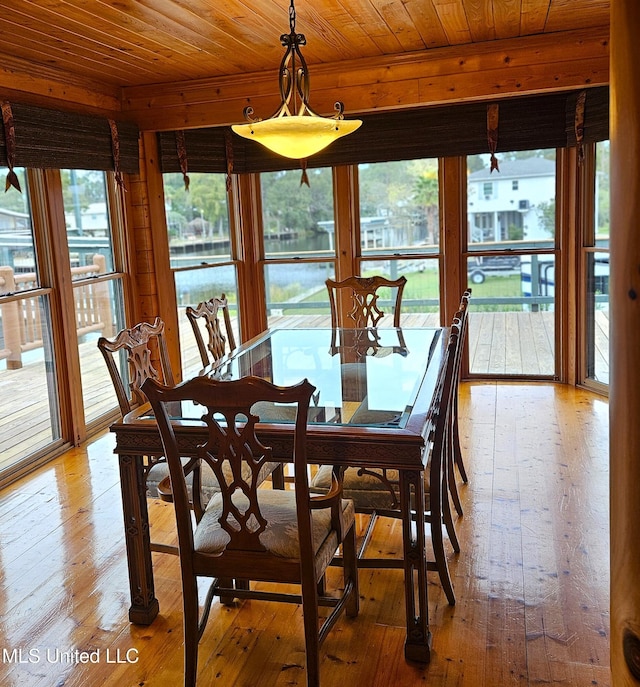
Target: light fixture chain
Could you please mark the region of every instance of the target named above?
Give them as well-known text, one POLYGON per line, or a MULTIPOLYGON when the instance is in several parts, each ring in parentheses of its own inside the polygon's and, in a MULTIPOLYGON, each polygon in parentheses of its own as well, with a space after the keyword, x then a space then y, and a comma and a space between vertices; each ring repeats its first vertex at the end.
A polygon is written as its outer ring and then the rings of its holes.
POLYGON ((294 0, 291 0, 289 11, 289 15, 290 31, 292 34, 295 33, 296 19, 296 15, 294 3, 294 0))

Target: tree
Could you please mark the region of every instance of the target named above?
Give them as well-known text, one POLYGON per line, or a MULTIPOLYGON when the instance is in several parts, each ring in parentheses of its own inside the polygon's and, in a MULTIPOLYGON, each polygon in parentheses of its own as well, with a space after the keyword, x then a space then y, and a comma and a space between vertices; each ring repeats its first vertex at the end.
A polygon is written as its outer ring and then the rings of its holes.
POLYGON ((104 172, 95 170, 60 170, 63 192, 65 211, 72 212, 76 209, 86 210, 92 203, 106 203, 105 176, 104 172))
POLYGON ((392 240, 400 240, 410 244, 425 240, 433 242, 438 232, 438 162, 432 158, 359 165, 360 217, 383 217, 388 219, 389 225, 394 233, 392 240))
MULTIPOLYGON (((3 209, 28 215, 29 213, 28 201, 27 182, 24 168, 19 168, 14 170, 17 174, 22 192, 20 192, 12 186, 6 192, 1 195, 0 205, 3 209)), ((9 170, 6 168, 0 168, 0 178, 5 179, 9 170)))
POLYGON ((265 220, 265 233, 286 229, 300 233, 317 231, 319 222, 333 219, 332 169, 308 169, 309 185, 301 184, 301 170, 290 170, 261 174, 262 203, 265 220))
POLYGON ((228 231, 229 222, 226 189, 226 177, 221 174, 195 173, 189 175, 190 180, 189 191, 185 190, 182 174, 165 174, 163 178, 165 194, 165 200, 168 210, 167 214, 172 228, 183 228, 195 219, 199 218, 203 227, 210 233, 223 234, 228 231))
POLYGON ((549 233, 551 237, 555 237, 556 207, 555 199, 545 202, 541 202, 537 204, 536 211, 540 222, 544 229, 549 233))
POLYGON ((427 241, 430 243, 436 243, 436 238, 438 234, 439 183, 437 169, 427 169, 417 178, 415 188, 415 198, 416 202, 423 207, 426 221, 427 231, 427 241))

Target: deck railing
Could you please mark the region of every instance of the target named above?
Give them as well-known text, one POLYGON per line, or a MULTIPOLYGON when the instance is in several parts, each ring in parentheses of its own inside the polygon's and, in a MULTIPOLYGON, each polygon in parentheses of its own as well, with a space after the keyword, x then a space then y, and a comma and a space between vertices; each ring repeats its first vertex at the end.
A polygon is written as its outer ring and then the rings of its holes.
MULTIPOLYGON (((18 369, 22 367, 23 354, 27 352, 44 346, 43 327, 44 314, 40 294, 31 296, 27 295, 4 302, 0 307, 0 314, 3 336, 0 351, 0 360, 6 360, 7 369, 18 369)), ((108 283, 104 281, 88 281, 73 285, 77 332, 78 336, 98 331, 110 336, 112 327, 111 302, 108 283)), ((0 282, 1 292, 5 294, 20 294, 39 287, 36 272, 16 273, 11 266, 0 266, 0 282)), ((91 265, 70 268, 73 282, 99 276, 106 272, 106 259, 104 255, 95 254, 91 265)))

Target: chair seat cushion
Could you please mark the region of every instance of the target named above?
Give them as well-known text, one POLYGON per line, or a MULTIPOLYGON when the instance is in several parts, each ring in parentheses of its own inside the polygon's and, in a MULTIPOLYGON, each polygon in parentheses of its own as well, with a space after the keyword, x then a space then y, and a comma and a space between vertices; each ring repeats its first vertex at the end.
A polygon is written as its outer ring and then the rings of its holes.
MULTIPOLYGON (((383 471, 379 469, 368 469, 364 474, 360 474, 360 468, 350 467, 344 471, 343 491, 344 497, 353 500, 357 511, 372 510, 395 509, 399 508, 399 474, 397 470, 386 470, 386 482, 383 476, 383 471)), ((322 465, 313 477, 310 486, 310 490, 316 493, 326 493, 331 485, 332 465, 322 465)), ((429 481, 429 471, 425 469, 425 508, 428 509, 429 497, 428 485, 429 481)))
MULTIPOLYGON (((158 489, 160 482, 169 475, 169 469, 167 464, 164 460, 152 466, 149 471, 146 482, 147 492, 147 496, 153 498, 159 498, 160 496, 158 489)), ((211 467, 206 464, 202 464, 201 486, 201 490, 204 497, 203 504, 206 505, 214 495, 220 492, 219 484, 211 467)), ((261 483, 269 477, 274 470, 280 466, 280 462, 269 462, 264 465, 260 475, 260 481, 261 483)), ((192 485, 193 475, 189 474, 186 479, 188 496, 192 500, 192 485)), ((248 479, 251 473, 249 466, 243 466, 243 478, 248 479)), ((181 460, 185 465, 188 459, 186 458, 181 460)))
MULTIPOLYGON (((153 498, 159 498, 158 486, 162 480, 166 478, 169 474, 168 464, 164 461, 154 464, 150 469, 146 480, 147 496, 153 498)), ((203 499, 206 504, 215 493, 219 493, 220 490, 218 482, 211 468, 207 465, 203 465, 201 479, 203 499)), ((192 497, 192 474, 187 475, 187 489, 190 500, 192 497)), ((187 463, 187 459, 183 459, 183 463, 187 463)))
MULTIPOLYGON (((295 496, 295 491, 283 490, 259 489, 257 494, 261 512, 268 524, 260 536, 260 542, 272 554, 283 558, 294 559, 300 556, 295 496)), ((194 545, 196 551, 213 554, 222 552, 230 540, 229 534, 221 527, 219 520, 222 514, 222 494, 216 494, 209 503, 205 512, 194 533, 194 545)), ((329 551, 332 558, 338 545, 336 533, 331 527, 331 514, 329 508, 312 511, 312 532, 314 551, 319 552, 322 547, 329 551)), ((342 503, 345 527, 349 527, 355 518, 353 502, 343 498, 342 503)), ((248 506, 248 500, 243 495, 233 501, 240 508, 248 506)))
MULTIPOLYGON (((394 498, 388 486, 381 479, 370 474, 359 475, 359 468, 346 468, 344 475, 343 490, 344 497, 353 500, 356 510, 371 509, 389 509, 394 508, 394 498)), ((326 493, 331 486, 332 474, 332 465, 322 465, 313 477, 309 489, 318 493, 326 493)), ((387 470, 387 479, 391 482, 396 498, 398 494, 398 470, 387 470)), ((370 470, 370 472, 382 475, 382 470, 370 470)))

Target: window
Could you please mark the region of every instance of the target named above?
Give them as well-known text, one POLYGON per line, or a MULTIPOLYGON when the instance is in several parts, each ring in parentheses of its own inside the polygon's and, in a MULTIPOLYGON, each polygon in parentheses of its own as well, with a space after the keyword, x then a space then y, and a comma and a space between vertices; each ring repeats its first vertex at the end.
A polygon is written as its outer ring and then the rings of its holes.
POLYGON ((119 212, 119 196, 112 176, 102 172, 71 170, 43 172, 39 170, 17 170, 22 193, 12 188, 0 200, 0 375, 5 399, 11 399, 0 418, 0 480, 7 479, 87 433, 87 428, 104 422, 117 405, 108 373, 96 345, 99 335, 112 335, 124 322, 124 293, 121 251, 123 226, 119 212), (67 245, 67 254, 49 250, 50 245, 67 245), (69 410, 84 408, 83 417, 69 410), (58 216, 51 208, 64 208, 58 216))
POLYGON ((97 346, 97 339, 101 336, 111 337, 125 325, 123 297, 122 275, 115 272, 116 261, 112 232, 111 207, 107 190, 107 174, 101 171, 61 170, 61 176, 64 206, 66 233, 74 301, 85 422, 92 422, 113 408, 114 399, 113 386, 97 346))
POLYGON ((394 279, 403 275, 408 279, 403 295, 402 309, 403 319, 411 313, 421 313, 423 326, 435 326, 439 324, 439 306, 440 242, 438 162, 435 158, 359 165, 360 231, 360 246, 361 250, 360 271, 361 275, 378 274, 394 279))
POLYGON ((330 322, 329 302, 325 281, 335 275, 336 242, 335 237, 332 170, 328 168, 308 170, 309 186, 300 183, 300 170, 293 170, 261 174, 264 272, 268 326, 328 326, 330 322))
POLYGON ((473 203, 472 187, 480 181, 485 191, 488 185, 481 180, 490 174, 489 155, 468 156, 468 214, 469 232, 466 255, 468 281, 473 290, 469 321, 469 369, 471 374, 497 376, 510 375, 552 377, 555 373, 555 306, 557 289, 555 227, 555 200, 556 176, 555 149, 500 154, 500 180, 492 183, 520 184, 513 177, 526 178, 527 190, 531 202, 514 209, 511 199, 496 194, 480 213, 473 203))
MULTIPOLYGON (((0 378, 3 390, 3 398, 13 400, 0 417, 0 443, 1 447, 0 472, 4 473, 26 457, 43 449, 61 438, 61 431, 55 379, 56 361, 53 348, 52 327, 51 290, 43 285, 33 228, 30 198, 30 188, 25 169, 17 169, 22 193, 12 188, 0 197, 0 319, 0 378)), ((0 168, 0 176, 4 179, 9 170, 0 168)))
POLYGON ((191 327, 185 313, 187 306, 196 307, 198 303, 223 294, 227 297, 236 341, 240 341, 237 304, 237 273, 234 259, 230 227, 225 174, 191 173, 189 191, 186 191, 182 174, 169 172, 163 176, 165 199, 165 208, 169 240, 170 261, 175 283, 182 363, 182 370, 185 376, 196 373, 201 367, 201 361, 191 327))
POLYGON ((592 220, 586 228, 584 244, 585 272, 585 356, 586 360, 585 373, 587 381, 607 385, 609 381, 609 243, 610 229, 609 158, 609 141, 603 141, 595 145, 595 162, 592 182, 593 196, 593 211, 592 220))
POLYGON ((519 187, 519 181, 517 180, 513 180, 512 183, 512 190, 516 191, 519 187))

